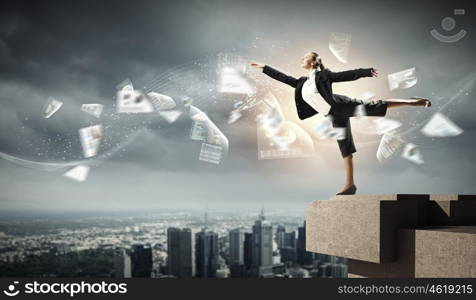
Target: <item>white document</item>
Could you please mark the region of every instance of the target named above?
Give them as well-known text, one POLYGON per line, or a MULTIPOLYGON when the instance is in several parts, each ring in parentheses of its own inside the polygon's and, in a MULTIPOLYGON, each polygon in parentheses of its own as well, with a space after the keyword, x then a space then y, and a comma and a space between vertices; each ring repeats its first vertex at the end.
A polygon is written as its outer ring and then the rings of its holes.
POLYGON ((149 113, 155 111, 153 106, 145 95, 140 91, 134 89, 130 80, 127 80, 117 86, 116 101, 116 109, 117 113, 149 113))
POLYGON ((392 119, 384 118, 378 118, 373 121, 377 134, 381 135, 394 130, 398 128, 403 124, 401 122, 392 119))
POLYGON ((44 119, 45 118, 49 118, 60 109, 63 104, 63 102, 57 100, 51 97, 49 97, 42 110, 44 119))
POLYGON ((63 176, 74 180, 80 182, 84 182, 87 178, 89 173, 90 167, 88 166, 83 165, 79 165, 67 171, 63 176))
POLYGON ((327 116, 322 119, 315 125, 313 129, 319 139, 324 139, 328 138, 336 140, 344 140, 346 137, 346 128, 344 127, 333 127, 331 117, 327 116))
POLYGON ((413 86, 417 83, 418 80, 416 74, 416 70, 413 66, 413 68, 408 69, 394 73, 388 75, 388 80, 390 92, 391 91, 398 89, 407 89, 413 86))
POLYGON ((153 105, 157 111, 165 110, 169 110, 174 108, 177 106, 175 101, 169 96, 161 94, 155 92, 151 92, 147 94, 147 95, 150 101, 153 105))
POLYGON ((83 111, 98 118, 101 116, 104 106, 101 104, 82 104, 81 109, 83 111))
POLYGON ((194 120, 193 123, 190 134, 190 139, 200 141, 207 141, 208 131, 205 120, 194 120))
POLYGON ((201 152, 200 150, 199 160, 215 164, 219 164, 221 159, 222 153, 223 150, 221 146, 204 143, 202 143, 201 152))
POLYGON ((182 111, 176 110, 169 110, 165 111, 160 111, 157 113, 169 123, 173 123, 174 122, 179 118, 182 113, 182 111))
POLYGON ((256 92, 254 88, 239 71, 233 68, 229 67, 223 67, 220 72, 221 76, 218 91, 221 93, 225 93, 248 94, 252 94, 256 92))
POLYGON ((345 64, 348 60, 348 57, 351 44, 351 35, 346 33, 337 33, 333 32, 335 33, 331 33, 329 43, 329 49, 340 62, 345 64))
POLYGON ((204 112, 192 105, 190 106, 189 117, 194 121, 201 121, 204 126, 204 129, 206 129, 206 140, 208 144, 215 144, 222 147, 222 151, 225 153, 228 153, 229 143, 227 138, 220 130, 208 117, 204 112))
POLYGON ((446 137, 457 136, 464 132, 463 130, 441 113, 435 113, 432 117, 428 123, 422 128, 421 132, 425 135, 429 137, 446 137))
POLYGON ((83 150, 84 156, 86 158, 94 156, 97 154, 102 136, 102 125, 98 124, 93 126, 82 128, 79 131, 80 139, 83 150))
POLYGON ((395 153, 395 152, 403 143, 403 141, 399 136, 392 132, 389 132, 384 134, 380 142, 376 155, 379 162, 383 162, 395 153))

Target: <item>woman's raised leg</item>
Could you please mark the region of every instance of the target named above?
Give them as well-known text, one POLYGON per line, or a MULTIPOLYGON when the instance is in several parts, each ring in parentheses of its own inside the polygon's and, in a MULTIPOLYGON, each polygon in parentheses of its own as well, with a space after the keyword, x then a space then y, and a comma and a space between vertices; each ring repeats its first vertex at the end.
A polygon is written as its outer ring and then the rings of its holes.
POLYGON ((427 107, 431 106, 431 101, 425 98, 413 97, 410 99, 388 99, 384 100, 387 104, 390 109, 390 107, 409 106, 423 106, 427 107))

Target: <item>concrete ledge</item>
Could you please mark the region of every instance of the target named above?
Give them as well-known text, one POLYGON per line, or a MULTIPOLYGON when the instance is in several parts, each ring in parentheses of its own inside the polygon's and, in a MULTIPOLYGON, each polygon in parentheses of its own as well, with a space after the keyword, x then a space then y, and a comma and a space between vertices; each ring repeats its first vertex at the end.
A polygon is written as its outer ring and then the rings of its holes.
POLYGON ((306 247, 308 251, 344 257, 377 263, 395 261, 395 239, 398 228, 403 226, 416 227, 425 220, 427 203, 429 199, 429 195, 411 195, 393 194, 391 195, 356 195, 334 196, 328 200, 320 200, 312 202, 308 208, 306 218, 306 247))
POLYGON ((391 194, 389 195, 354 195, 334 196, 327 200, 318 200, 309 204, 306 214, 306 250, 313 252, 349 258, 349 277, 476 277, 476 243, 475 239, 476 217, 476 195, 427 195, 391 194), (463 260, 467 263, 463 267, 463 260))
POLYGON ((398 260, 394 262, 380 264, 350 259, 348 261, 349 273, 349 277, 392 278, 430 277, 449 278, 476 278, 476 226, 456 226, 454 227, 439 227, 420 229, 400 229, 398 235, 398 260))

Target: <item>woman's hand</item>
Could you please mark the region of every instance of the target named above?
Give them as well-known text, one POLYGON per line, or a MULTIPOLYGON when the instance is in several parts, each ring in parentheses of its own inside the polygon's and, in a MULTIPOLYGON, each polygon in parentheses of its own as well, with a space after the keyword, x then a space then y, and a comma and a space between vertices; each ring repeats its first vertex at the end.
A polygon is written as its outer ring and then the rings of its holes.
POLYGON ((373 69, 372 67, 371 72, 372 77, 378 77, 378 70, 374 68, 373 69))
POLYGON ((251 66, 261 69, 263 69, 265 65, 264 64, 256 63, 251 63, 251 66))

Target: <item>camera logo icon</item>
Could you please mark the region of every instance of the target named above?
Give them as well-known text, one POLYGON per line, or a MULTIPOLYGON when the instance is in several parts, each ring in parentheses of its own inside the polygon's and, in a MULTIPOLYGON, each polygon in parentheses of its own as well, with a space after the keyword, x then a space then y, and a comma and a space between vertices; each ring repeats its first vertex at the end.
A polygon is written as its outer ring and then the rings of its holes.
POLYGON ((19 283, 18 281, 14 281, 14 283, 9 285, 7 289, 3 291, 4 294, 10 297, 18 296, 17 295, 21 292, 18 290, 16 290, 16 286, 15 285, 19 283))
MULTIPOLYGON (((434 29, 433 28, 430 32, 433 37, 441 42, 448 43, 453 43, 458 41, 462 39, 467 33, 464 29, 461 30, 457 33, 453 35, 449 35, 441 34, 438 30, 434 29)), ((454 18, 450 17, 445 17, 441 22, 441 26, 444 30, 448 32, 454 29, 456 24, 456 22, 454 18)), ((466 10, 462 9, 454 9, 454 15, 464 15, 466 10)))

